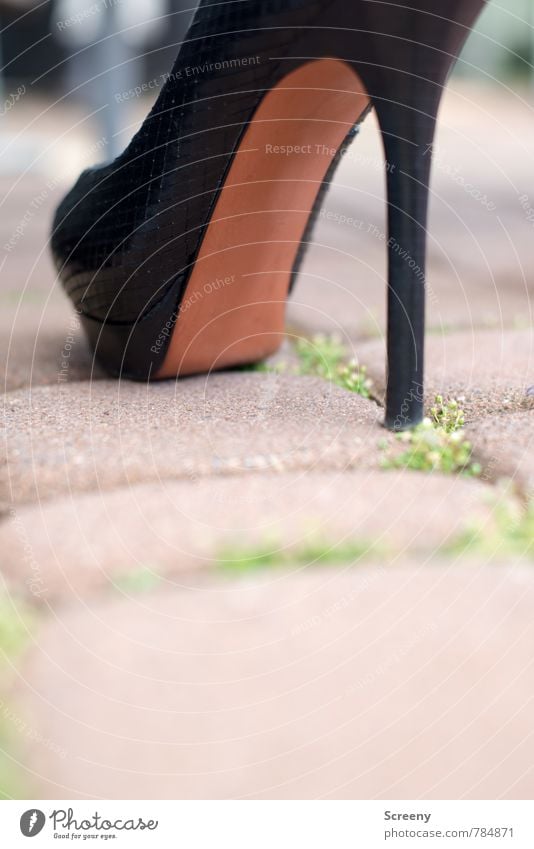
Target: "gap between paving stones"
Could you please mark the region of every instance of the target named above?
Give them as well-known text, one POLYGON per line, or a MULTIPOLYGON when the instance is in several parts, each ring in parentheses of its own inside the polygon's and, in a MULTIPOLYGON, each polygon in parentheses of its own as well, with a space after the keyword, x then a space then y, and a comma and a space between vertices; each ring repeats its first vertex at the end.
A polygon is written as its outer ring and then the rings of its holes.
MULTIPOLYGON (((497 439, 490 440, 487 435, 491 428, 492 418, 501 423, 507 419, 511 420, 534 409, 534 397, 527 397, 524 390, 506 393, 511 396, 500 403, 493 396, 490 404, 489 415, 479 416, 480 401, 469 398, 467 405, 465 433, 472 445, 472 460, 482 467, 481 480, 488 485, 495 485, 503 479, 512 481, 519 496, 527 503, 534 491, 534 473, 525 475, 517 472, 521 464, 508 463, 501 457, 505 453, 500 447, 497 439), (479 442, 479 430, 481 438, 479 442)), ((364 358, 357 357, 358 364, 371 376, 368 398, 376 403, 379 408, 383 409, 385 405, 385 377, 382 365, 378 368, 370 368, 365 357, 366 350, 371 353, 371 363, 379 360, 383 363, 385 348, 383 344, 373 341, 363 345, 364 358)), ((439 384, 431 384, 431 389, 425 393, 425 411, 428 416, 437 393, 441 393, 447 401, 454 397, 453 387, 440 388, 439 384)), ((506 345, 507 350, 517 339, 517 345, 524 353, 527 346, 530 352, 529 336, 526 331, 516 331, 509 335, 506 345)), ((313 345, 315 335, 299 328, 294 330, 295 337, 305 339, 313 345)), ((487 330, 481 336, 482 351, 487 354, 487 330)), ((460 394, 460 406, 463 407, 466 399, 460 394)), ((520 429, 524 433, 526 429, 524 420, 520 429)), ((519 452, 515 450, 516 457, 519 452)))

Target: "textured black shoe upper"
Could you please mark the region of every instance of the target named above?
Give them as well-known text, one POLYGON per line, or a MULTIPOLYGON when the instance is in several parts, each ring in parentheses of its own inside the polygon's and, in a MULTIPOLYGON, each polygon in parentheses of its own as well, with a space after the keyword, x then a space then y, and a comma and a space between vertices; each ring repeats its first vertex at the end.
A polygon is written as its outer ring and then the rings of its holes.
POLYGON ((329 4, 328 0, 268 0, 213 3, 203 0, 172 70, 150 114, 123 154, 110 164, 84 171, 58 208, 53 227, 52 250, 64 287, 78 310, 86 316, 118 323, 132 323, 150 311, 172 286, 182 295, 212 210, 239 141, 264 94, 290 69, 288 64, 302 36, 303 9, 310 27, 329 4))

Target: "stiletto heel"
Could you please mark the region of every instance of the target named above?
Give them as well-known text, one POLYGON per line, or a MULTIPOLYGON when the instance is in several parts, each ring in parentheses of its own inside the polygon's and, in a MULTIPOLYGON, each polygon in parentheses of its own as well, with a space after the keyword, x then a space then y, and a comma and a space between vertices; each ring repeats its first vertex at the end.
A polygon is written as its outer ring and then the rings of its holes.
POLYGON ((372 102, 378 114, 388 166, 388 379, 386 425, 397 430, 417 424, 422 415, 426 220, 431 147, 442 88, 468 32, 486 0, 449 0, 445 17, 434 12, 435 0, 350 0, 229 0, 223 3, 201 0, 188 36, 151 113, 124 153, 110 164, 84 172, 56 211, 51 247, 64 286, 79 313, 97 358, 111 373, 136 379, 175 377, 256 361, 275 351, 283 337, 285 302, 325 185, 331 179, 342 150, 372 102))
POLYGON ((385 107, 386 114, 381 120, 387 166, 388 223, 388 283, 387 360, 388 364, 385 425, 391 429, 400 430, 416 425, 423 419, 423 379, 425 319, 426 229, 433 126, 431 120, 419 122, 415 133, 411 120, 406 121, 406 108, 402 109, 403 119, 396 108, 385 107))
POLYGON ((418 424, 423 418, 423 384, 428 196, 433 144, 437 115, 447 78, 472 26, 484 4, 481 0, 457 0, 448 4, 445 17, 438 15, 429 0, 414 0, 406 7, 401 3, 391 5, 380 0, 370 0, 375 9, 391 7, 393 17, 382 29, 380 54, 385 58, 370 69, 360 68, 360 73, 367 87, 379 121, 387 166, 388 228, 388 298, 386 426, 394 430, 402 430, 418 424))

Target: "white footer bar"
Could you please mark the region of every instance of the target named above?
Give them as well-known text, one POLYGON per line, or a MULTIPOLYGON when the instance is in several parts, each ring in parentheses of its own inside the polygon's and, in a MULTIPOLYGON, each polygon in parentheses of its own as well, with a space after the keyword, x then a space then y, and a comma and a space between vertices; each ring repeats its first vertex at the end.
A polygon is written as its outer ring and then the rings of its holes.
POLYGON ((434 847, 462 847, 534 849, 534 804, 526 801, 429 801, 48 801, 30 801, 7 801, 0 803, 0 844, 6 847, 30 846, 41 847, 66 845, 67 841, 81 845, 113 846, 184 847, 188 849, 339 849, 373 849, 380 846, 412 849, 434 847))

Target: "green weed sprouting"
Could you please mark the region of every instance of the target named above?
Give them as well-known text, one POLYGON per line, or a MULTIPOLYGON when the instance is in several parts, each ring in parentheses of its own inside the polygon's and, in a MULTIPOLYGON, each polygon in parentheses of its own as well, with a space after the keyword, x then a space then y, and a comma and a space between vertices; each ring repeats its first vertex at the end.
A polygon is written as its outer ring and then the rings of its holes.
POLYGON ((386 469, 395 469, 404 468, 417 471, 430 472, 434 471, 449 474, 459 473, 469 476, 478 476, 481 471, 480 465, 472 461, 472 445, 464 436, 463 426, 466 419, 456 400, 444 401, 441 395, 437 395, 431 411, 431 416, 424 419, 422 423, 412 429, 396 434, 396 440, 405 446, 405 450, 398 453, 394 451, 383 459, 382 467, 386 469))
POLYGON ((290 374, 302 376, 315 376, 331 382, 344 389, 370 399, 373 384, 372 379, 368 376, 366 367, 362 365, 354 358, 350 358, 347 348, 335 335, 318 334, 310 339, 304 338, 290 339, 291 346, 296 356, 297 362, 281 360, 274 362, 260 362, 244 368, 249 371, 276 374, 290 374))
POLYGON ((293 567, 313 565, 342 565, 385 556, 387 551, 375 543, 364 539, 350 539, 337 543, 319 539, 310 539, 298 545, 285 547, 274 541, 252 546, 229 545, 222 548, 215 558, 218 568, 232 572, 244 572, 273 567, 293 567))
POLYGON ((472 556, 513 558, 518 557, 534 560, 534 501, 529 501, 526 507, 516 499, 506 498, 495 505, 490 521, 474 523, 469 526, 442 549, 444 554, 456 556, 472 556))
POLYGON ((373 381, 368 377, 366 367, 359 364, 355 358, 349 358, 347 349, 336 336, 319 334, 315 336, 310 340, 303 338, 297 339, 294 343, 294 348, 299 362, 298 373, 302 375, 318 376, 329 381, 342 388, 360 395, 369 399, 373 381))
POLYGON ((446 402, 440 394, 435 397, 435 402, 431 410, 431 421, 438 427, 440 427, 448 433, 452 433, 462 428, 465 423, 465 417, 464 413, 459 407, 458 403, 454 398, 446 402))

